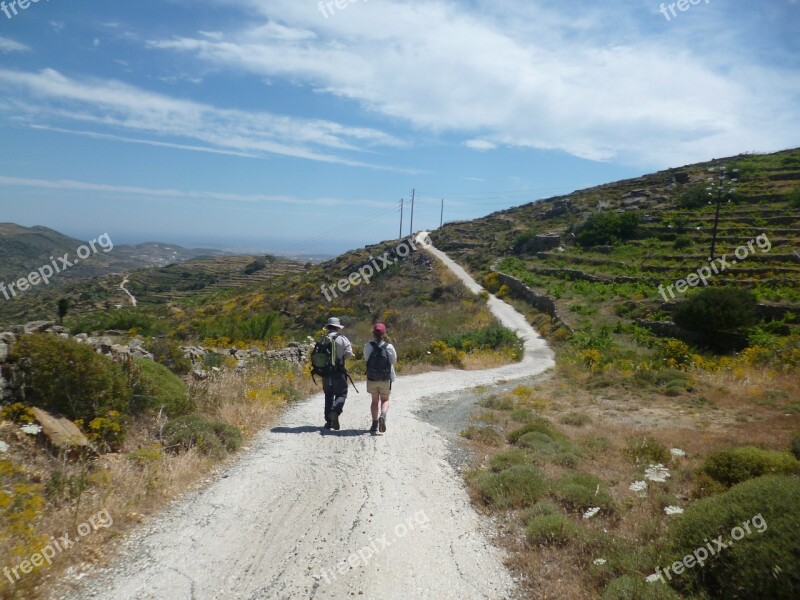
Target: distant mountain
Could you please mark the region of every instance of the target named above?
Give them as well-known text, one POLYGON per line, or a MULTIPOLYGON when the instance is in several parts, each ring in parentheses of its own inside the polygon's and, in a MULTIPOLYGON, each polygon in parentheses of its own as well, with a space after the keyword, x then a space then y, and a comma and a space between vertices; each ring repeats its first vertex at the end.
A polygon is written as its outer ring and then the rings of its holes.
POLYGON ((51 278, 50 286, 59 286, 71 280, 81 279, 149 267, 161 267, 198 258, 212 258, 229 255, 231 253, 210 249, 188 249, 172 244, 152 242, 135 245, 115 245, 112 238, 97 237, 93 248, 88 242, 73 238, 46 227, 38 226, 28 228, 12 223, 0 223, 0 282, 10 283, 15 282, 33 272, 48 266, 59 272, 51 278), (79 251, 85 258, 79 257, 79 251))

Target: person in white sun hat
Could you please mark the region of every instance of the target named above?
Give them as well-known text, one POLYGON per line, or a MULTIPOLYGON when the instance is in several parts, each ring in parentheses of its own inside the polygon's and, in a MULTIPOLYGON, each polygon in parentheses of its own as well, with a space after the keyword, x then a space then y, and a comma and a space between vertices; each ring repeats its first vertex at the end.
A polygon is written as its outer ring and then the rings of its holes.
POLYGON ((340 430, 339 416, 342 414, 348 391, 348 377, 345 365, 346 360, 354 357, 351 342, 340 332, 344 327, 338 318, 334 317, 328 319, 326 326, 327 336, 331 341, 332 348, 331 355, 332 368, 329 374, 322 375, 323 387, 325 398, 325 422, 324 429, 340 430))

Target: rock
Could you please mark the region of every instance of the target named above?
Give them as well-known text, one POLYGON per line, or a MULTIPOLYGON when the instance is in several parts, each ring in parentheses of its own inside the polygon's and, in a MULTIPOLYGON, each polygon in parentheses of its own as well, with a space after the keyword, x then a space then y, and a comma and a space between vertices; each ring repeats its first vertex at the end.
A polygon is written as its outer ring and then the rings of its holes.
POLYGON ((192 376, 196 379, 200 380, 204 380, 208 378, 208 375, 201 365, 196 364, 192 371, 192 376))
POLYGON ((0 333, 0 341, 1 341, 10 345, 16 341, 16 335, 13 333, 9 332, 4 332, 0 333))
POLYGON ((288 344, 288 348, 300 348, 301 344, 297 342, 291 342, 288 344))
POLYGON ((3 342, 0 342, 0 362, 4 362, 7 360, 9 348, 9 345, 3 342))
POLYGON ((116 344, 111 346, 111 353, 119 355, 127 355, 131 353, 130 347, 123 345, 116 344))
POLYGON ((85 333, 80 333, 73 337, 78 341, 82 342, 87 340, 89 336, 85 333))
POLYGON ((53 327, 55 324, 51 321, 34 321, 28 323, 23 326, 24 333, 29 334, 33 333, 42 332, 53 327))
POLYGON ((33 408, 32 410, 36 419, 41 426, 44 435, 53 446, 61 450, 69 450, 78 447, 89 447, 89 441, 76 425, 71 421, 65 418, 56 418, 45 411, 38 408, 33 408))
POLYGON ((70 335, 67 333, 58 333, 58 336, 63 339, 70 339, 70 335))
POLYGON ((50 331, 57 334, 66 333, 68 333, 68 331, 65 327, 58 325, 57 325, 50 328, 50 331))
POLYGON ((129 346, 131 349, 136 348, 143 348, 144 346, 144 341, 138 338, 135 338, 131 340, 130 339, 129 346))
POLYGON ((10 330, 12 334, 16 334, 17 335, 26 333, 25 332, 25 327, 21 325, 13 325, 10 330))

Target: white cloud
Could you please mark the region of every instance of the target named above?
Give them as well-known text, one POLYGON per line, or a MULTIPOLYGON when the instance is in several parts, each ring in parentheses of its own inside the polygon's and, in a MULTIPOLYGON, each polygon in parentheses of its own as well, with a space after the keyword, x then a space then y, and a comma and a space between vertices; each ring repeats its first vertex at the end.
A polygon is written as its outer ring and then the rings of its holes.
POLYGON ((19 43, 7 38, 0 36, 0 52, 4 52, 8 53, 15 52, 24 52, 31 51, 29 47, 23 44, 19 43))
POLYGON ((469 148, 476 150, 483 151, 495 149, 497 145, 491 142, 485 140, 477 139, 469 140, 464 144, 469 148))
MULTIPOLYGON (((161 145, 188 146, 173 139, 187 139, 199 142, 209 151, 221 151, 258 156, 273 154, 346 165, 388 169, 341 156, 342 153, 363 152, 375 147, 393 147, 401 145, 400 141, 388 134, 375 129, 345 126, 332 121, 288 117, 266 112, 253 112, 222 108, 154 93, 113 80, 75 80, 51 69, 33 73, 0 69, 0 82, 19 93, 2 110, 14 112, 16 117, 33 125, 58 127, 52 122, 75 121, 101 128, 120 129, 169 138, 169 142, 158 141, 161 145)), ((184 149, 200 150, 195 143, 184 149)))
POLYGON ((751 64, 749 55, 730 44, 717 49, 714 56, 692 51, 680 33, 651 34, 635 23, 629 5, 594 7, 583 4, 577 18, 549 8, 553 3, 508 0, 500 3, 481 3, 479 15, 467 6, 438 0, 365 2, 349 6, 347 12, 326 19, 312 6, 291 0, 212 0, 248 9, 248 24, 225 35, 227 42, 183 37, 150 41, 150 48, 186 53, 219 68, 234 69, 267 78, 299 79, 324 92, 358 101, 366 109, 431 132, 454 132, 464 136, 468 147, 499 145, 561 150, 583 158, 663 166, 749 149, 775 149, 796 144, 800 126, 797 111, 786 111, 800 96, 798 78, 779 69, 751 64))
POLYGON ((100 193, 104 195, 135 196, 142 196, 160 199, 194 199, 244 203, 270 203, 313 206, 363 206, 386 209, 386 203, 372 200, 344 200, 332 198, 305 199, 286 195, 236 194, 194 190, 181 190, 166 188, 150 188, 134 186, 112 185, 70 180, 32 179, 0 176, 0 187, 45 189, 64 192, 74 191, 100 193))

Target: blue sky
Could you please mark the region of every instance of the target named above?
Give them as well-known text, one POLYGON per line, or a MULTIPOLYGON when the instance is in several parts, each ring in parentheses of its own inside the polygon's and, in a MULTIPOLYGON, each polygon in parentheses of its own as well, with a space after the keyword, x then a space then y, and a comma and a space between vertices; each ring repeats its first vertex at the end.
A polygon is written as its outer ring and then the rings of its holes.
POLYGON ((160 240, 186 245, 330 254, 398 236, 400 198, 418 190, 414 229, 438 227, 440 198, 445 198, 445 221, 475 218, 503 208, 660 169, 743 152, 766 152, 800 146, 800 4, 797 0, 702 0, 682 5, 645 0, 483 0, 471 2, 355 0, 321 3, 315 0, 40 0, 25 7, 0 5, 0 221, 46 226, 86 239, 107 231, 116 243, 160 240))

